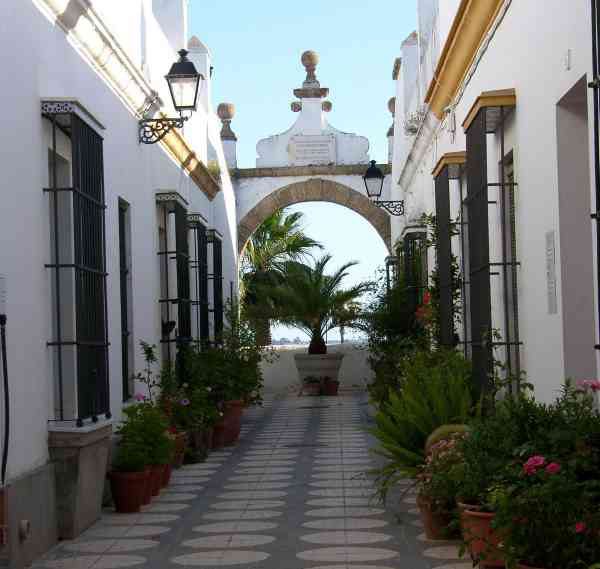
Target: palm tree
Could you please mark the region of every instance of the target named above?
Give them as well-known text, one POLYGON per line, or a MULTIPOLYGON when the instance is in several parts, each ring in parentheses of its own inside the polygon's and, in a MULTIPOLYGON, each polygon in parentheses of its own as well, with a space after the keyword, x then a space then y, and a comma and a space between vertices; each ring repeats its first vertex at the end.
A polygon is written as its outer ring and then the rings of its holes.
POLYGON ((253 322, 259 343, 264 345, 270 343, 270 332, 269 313, 265 304, 261 302, 259 290, 280 284, 284 269, 288 262, 305 260, 310 254, 312 249, 322 247, 319 243, 305 234, 302 229, 303 212, 287 213, 282 209, 272 214, 259 226, 250 239, 244 251, 242 259, 241 290, 244 307, 253 322))
POLYGON ((325 338, 327 332, 341 325, 350 326, 358 316, 360 308, 356 301, 373 286, 371 282, 364 282, 345 289, 341 287, 343 281, 348 275, 348 269, 358 263, 354 262, 346 263, 330 275, 325 273, 332 256, 328 254, 314 262, 314 266, 292 261, 285 264, 282 283, 270 290, 264 289, 263 299, 270 303, 276 320, 280 323, 301 329, 311 337, 308 354, 327 354, 325 338))

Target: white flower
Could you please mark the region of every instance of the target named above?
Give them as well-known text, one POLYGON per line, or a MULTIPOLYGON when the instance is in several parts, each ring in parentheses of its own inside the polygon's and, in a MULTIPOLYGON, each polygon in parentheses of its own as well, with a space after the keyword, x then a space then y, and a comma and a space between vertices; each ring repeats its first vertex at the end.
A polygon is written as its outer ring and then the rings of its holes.
POLYGON ((206 387, 207 392, 210 392, 208 393, 212 392, 212 388, 209 386, 206 387))
POLYGON ((188 388, 189 386, 189 384, 187 383, 183 383, 182 386, 184 388, 188 388))

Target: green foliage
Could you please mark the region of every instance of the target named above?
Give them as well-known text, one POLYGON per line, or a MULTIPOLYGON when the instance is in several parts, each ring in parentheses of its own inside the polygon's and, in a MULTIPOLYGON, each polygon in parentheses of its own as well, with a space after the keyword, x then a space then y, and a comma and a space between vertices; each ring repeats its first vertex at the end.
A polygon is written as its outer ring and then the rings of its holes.
POLYGON ((269 320, 272 316, 269 305, 262 301, 260 290, 281 284, 285 264, 290 261, 303 261, 310 257, 311 250, 322 247, 319 243, 305 234, 302 228, 303 213, 299 212, 288 213, 283 209, 277 211, 267 218, 255 231, 244 249, 241 265, 241 279, 242 309, 250 319, 258 336, 257 340, 262 345, 270 344, 270 325, 269 320))
POLYGON ((117 434, 122 435, 122 442, 128 449, 140 449, 140 452, 145 452, 149 464, 167 464, 171 460, 174 449, 174 442, 168 431, 168 422, 161 409, 149 402, 144 402, 128 406, 122 410, 126 420, 117 430, 117 434))
POLYGON ((147 450, 145 447, 134 440, 122 440, 122 442, 118 445, 116 455, 112 461, 112 470, 120 472, 142 472, 149 463, 150 463, 147 450))
POLYGON ((505 536, 504 545, 509 567, 513 567, 520 561, 532 566, 550 569, 575 569, 589 567, 600 558, 600 479, 600 419, 588 394, 567 384, 559 400, 550 406, 521 397, 501 403, 495 415, 472 429, 471 434, 463 443, 463 452, 467 469, 467 479, 479 476, 480 499, 496 513, 495 524, 505 536), (493 430, 503 424, 504 430, 494 438, 493 430))
POLYGON ((423 329, 417 320, 410 294, 405 285, 404 275, 401 274, 388 290, 385 277, 381 276, 376 284, 372 298, 363 316, 362 326, 368 335, 369 363, 375 377, 369 386, 369 393, 373 401, 378 404, 386 402, 392 390, 396 391, 400 388, 404 377, 404 365, 419 347, 424 345, 425 337, 423 329))
MULTIPOLYGON (((431 338, 435 343, 439 344, 441 339, 441 316, 440 308, 441 298, 440 279, 436 253, 436 262, 430 274, 430 285, 428 289, 430 296, 430 309, 431 315, 428 325, 429 331, 431 338)), ((451 252, 450 259, 450 276, 452 303, 451 302, 452 322, 455 324, 461 321, 461 303, 462 275, 457 257, 451 252)), ((437 251, 437 247, 439 242, 439 228, 437 222, 436 216, 432 214, 423 214, 420 221, 428 230, 427 248, 432 247, 437 251)), ((459 235, 460 220, 450 221, 450 238, 459 235)), ((456 332, 454 335, 456 339, 456 332)))
POLYGON ((381 496, 385 498, 389 489, 400 479, 416 475, 418 468, 425 460, 424 449, 427 438, 434 430, 442 425, 453 423, 465 423, 474 415, 478 415, 479 405, 479 395, 474 389, 470 381, 471 373, 470 364, 456 351, 441 351, 437 352, 419 351, 404 366, 404 379, 401 387, 398 391, 390 390, 389 400, 381 405, 375 418, 376 426, 371 431, 378 438, 379 446, 376 451, 388 460, 388 464, 378 471, 378 485, 381 496))
POLYGON ((357 263, 353 262, 344 264, 331 274, 327 274, 326 270, 331 259, 331 255, 325 255, 311 265, 295 262, 287 262, 283 268, 281 283, 277 286, 260 289, 264 303, 269 303, 275 320, 284 325, 295 327, 307 333, 310 337, 309 353, 326 353, 325 333, 339 326, 351 327, 359 318, 359 307, 357 302, 362 295, 371 289, 372 283, 361 283, 346 289, 342 289, 342 282, 348 275, 348 269, 357 263))
POLYGON ((451 521, 450 532, 458 529, 459 519, 456 502, 456 492, 460 481, 462 454, 459 444, 460 440, 465 436, 465 431, 452 433, 447 432, 445 437, 432 444, 428 452, 424 463, 419 469, 418 480, 417 484, 419 495, 427 500, 435 512, 442 515, 451 521))

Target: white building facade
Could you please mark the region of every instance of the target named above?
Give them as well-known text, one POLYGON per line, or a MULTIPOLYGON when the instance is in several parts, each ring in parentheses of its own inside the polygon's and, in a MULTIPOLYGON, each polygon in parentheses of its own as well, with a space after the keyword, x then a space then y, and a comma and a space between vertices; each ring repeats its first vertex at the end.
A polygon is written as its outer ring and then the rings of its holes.
POLYGON ((2 489, 0 526, 5 526, 0 551, 9 552, 11 566, 22 567, 61 538, 75 537, 96 519, 113 425, 121 419, 121 410, 138 390, 132 376, 142 368, 139 340, 158 345, 161 357, 173 357, 178 341, 212 341, 223 324, 223 308, 237 290, 237 235, 235 201, 221 138, 221 122, 213 110, 210 96, 211 54, 197 38, 188 39, 187 0, 9 0, 0 4, 1 66, 6 81, 0 93, 4 137, 0 145, 3 201, 0 210, 0 312, 6 315, 8 394, 3 387, 1 417, 10 412, 9 430, 2 428, 2 449, 8 436, 6 471, 2 489), (165 76, 183 48, 202 76, 198 107, 182 129, 172 129, 156 144, 140 144, 139 120, 175 115, 165 76))
POLYGON ((452 286, 449 266, 453 255, 462 272, 461 301, 455 312, 447 308, 441 317, 446 322, 445 343, 452 345, 462 342, 480 381, 485 384, 496 359, 515 377, 524 371, 540 400, 554 400, 566 378, 587 379, 598 375, 598 333, 597 226, 589 214, 596 211, 597 114, 594 104, 598 89, 587 86, 595 77, 593 54, 596 47, 592 29, 596 3, 587 0, 538 2, 501 0, 419 0, 419 29, 405 40, 394 69, 396 92, 392 163, 391 199, 405 199, 406 217, 392 221, 392 237, 402 258, 424 245, 423 213, 435 214, 440 237, 436 251, 428 251, 429 273, 437 267, 442 302, 452 303, 447 289, 452 286))

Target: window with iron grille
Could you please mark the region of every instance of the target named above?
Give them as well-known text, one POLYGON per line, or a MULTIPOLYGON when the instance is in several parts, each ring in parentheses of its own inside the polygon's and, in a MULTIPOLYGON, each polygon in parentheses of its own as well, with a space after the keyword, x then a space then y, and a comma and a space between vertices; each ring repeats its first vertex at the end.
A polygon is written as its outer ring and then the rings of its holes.
POLYGON ((424 296, 428 286, 427 240, 427 236, 425 231, 415 231, 407 234, 404 238, 402 250, 402 262, 406 284, 407 292, 412 311, 415 312, 419 306, 423 304, 424 300, 424 296))
POLYGON ((161 288, 161 296, 159 300, 161 316, 163 355, 172 362, 177 352, 177 347, 188 345, 192 341, 191 332, 191 315, 190 282, 189 271, 190 267, 188 233, 187 209, 182 203, 182 199, 177 193, 158 193, 156 197, 159 207, 159 249, 161 288))
POLYGON ((212 275, 213 287, 213 303, 214 333, 215 342, 219 343, 222 339, 224 318, 223 293, 222 253, 222 241, 220 235, 214 230, 209 231, 209 241, 212 245, 212 253, 213 271, 212 275))
POLYGON ((132 320, 131 313, 132 284, 131 273, 131 225, 130 206, 126 201, 119 199, 118 209, 119 215, 119 249, 120 283, 121 321, 121 341, 123 402, 127 400, 133 395, 132 388, 132 364, 134 360, 133 351, 133 339, 130 328, 132 320))
POLYGON ((192 270, 194 286, 192 305, 192 309, 194 329, 194 340, 197 344, 202 345, 207 344, 210 338, 209 333, 209 279, 208 256, 208 239, 206 226, 197 219, 193 214, 188 217, 189 222, 192 253, 190 264, 192 270))
POLYGON ((81 427, 86 420, 97 421, 100 414, 110 417, 106 289, 105 198, 103 171, 103 140, 96 130, 80 117, 74 104, 66 102, 43 102, 42 115, 49 121, 48 186, 45 190, 49 197, 50 235, 50 261, 46 266, 50 272, 52 304, 52 338, 47 344, 52 348, 55 383, 55 421, 73 421, 81 427))
POLYGON ((511 108, 499 107, 484 107, 477 114, 466 131, 467 153, 467 196, 465 200, 468 232, 469 308, 471 339, 471 350, 474 378, 483 389, 489 388, 495 360, 503 365, 505 377, 514 379, 513 387, 517 387, 521 373, 520 364, 520 343, 518 321, 517 257, 515 223, 515 184, 510 155, 505 154, 504 141, 505 121, 511 108), (500 158, 498 181, 493 183, 488 177, 488 135, 494 135, 494 143, 500 158), (494 306, 493 313, 491 277, 501 280, 493 287, 499 290, 502 306, 494 306), (495 322, 492 315, 503 315, 495 322), (491 259, 490 244, 494 245, 491 259))
POLYGON ((453 293, 455 285, 452 270, 452 255, 451 238, 452 232, 450 214, 450 193, 448 168, 444 167, 435 180, 436 228, 437 232, 436 247, 438 285, 439 289, 439 336, 438 341, 441 346, 451 347, 455 345, 453 293))

